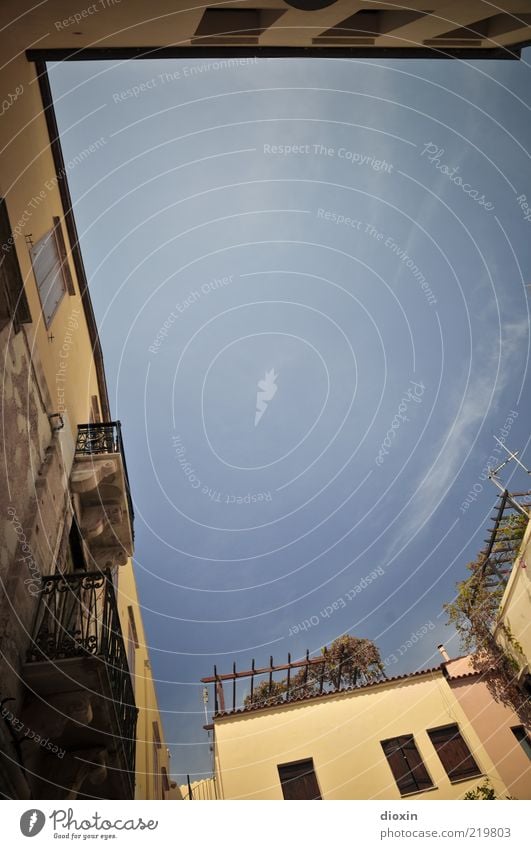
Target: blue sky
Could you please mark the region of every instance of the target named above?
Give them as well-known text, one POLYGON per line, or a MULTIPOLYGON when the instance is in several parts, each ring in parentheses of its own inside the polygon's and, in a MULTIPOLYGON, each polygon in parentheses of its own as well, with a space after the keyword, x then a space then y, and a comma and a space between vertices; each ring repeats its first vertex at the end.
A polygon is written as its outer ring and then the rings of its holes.
MULTIPOLYGON (((524 205, 531 196, 529 157, 529 50, 522 61, 251 60, 232 67, 210 60, 67 63, 49 67, 81 245, 102 340, 113 415, 122 421, 136 516, 136 574, 174 775, 209 773, 210 764, 199 681, 216 663, 220 671, 266 664, 313 652, 345 632, 377 641, 390 676, 439 663, 439 641, 455 656, 460 649, 440 610, 482 544, 497 490, 480 475, 500 436, 514 449, 523 449, 528 441, 526 384, 529 338, 530 227, 524 205), (262 416, 255 425, 258 392, 263 392, 262 416)), ((511 485, 523 489, 527 481, 516 474, 511 485)))

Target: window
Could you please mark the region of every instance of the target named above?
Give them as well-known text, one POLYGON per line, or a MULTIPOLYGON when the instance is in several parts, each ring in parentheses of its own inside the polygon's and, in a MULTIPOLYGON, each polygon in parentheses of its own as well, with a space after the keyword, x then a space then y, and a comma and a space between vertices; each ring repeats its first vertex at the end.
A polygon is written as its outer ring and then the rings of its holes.
POLYGON ((90 423, 100 423, 101 421, 100 409, 99 404, 99 400, 97 395, 92 395, 91 400, 90 423))
POLYGON ((129 671, 133 687, 135 690, 135 672, 136 650, 139 646, 136 626, 133 610, 131 606, 128 606, 128 634, 126 651, 129 671))
POLYGON ((431 730, 427 732, 448 775, 451 781, 455 781, 481 775, 481 771, 478 767, 466 743, 460 733, 457 724, 453 724, 437 729, 431 730))
POLYGON ((160 759, 161 744, 158 724, 155 720, 153 723, 153 767, 154 789, 154 798, 159 799, 163 798, 162 793, 162 777, 160 759))
POLYGON ((282 787, 283 795, 285 800, 321 800, 321 796, 314 769, 313 763, 313 759, 309 759, 277 766, 282 787))
POLYGON ((59 218, 54 217, 54 227, 29 249, 46 327, 48 328, 67 289, 72 295, 74 292, 71 275, 66 257, 66 250, 59 218))
POLYGON ((164 794, 170 790, 170 783, 168 775, 167 768, 163 766, 161 768, 162 782, 163 798, 165 798, 164 794))
POLYGON ((524 726, 520 725, 521 726, 512 727, 511 730, 529 759, 531 759, 531 740, 526 732, 524 726))
POLYGON ((424 765, 415 743, 413 735, 405 735, 390 739, 380 742, 398 787, 402 795, 421 791, 434 787, 433 783, 424 765))
POLYGON ((19 332, 21 323, 31 323, 31 316, 26 297, 21 273, 17 258, 5 200, 0 197, 0 243, 1 247, 0 256, 0 331, 13 321, 14 332, 19 332))
POLYGON ((85 571, 87 568, 84 551, 82 536, 74 515, 70 529, 66 563, 66 571, 70 572, 79 571, 85 571))

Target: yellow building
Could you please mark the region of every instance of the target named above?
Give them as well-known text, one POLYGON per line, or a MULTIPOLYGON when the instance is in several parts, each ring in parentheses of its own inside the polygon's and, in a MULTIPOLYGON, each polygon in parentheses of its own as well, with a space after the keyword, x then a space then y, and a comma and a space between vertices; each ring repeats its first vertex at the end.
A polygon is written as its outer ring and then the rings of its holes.
MULTIPOLYGON (((214 684, 215 709, 212 727, 215 751, 215 787, 220 799, 397 799, 402 798, 461 799, 487 780, 497 798, 531 799, 531 728, 524 724, 525 715, 514 701, 504 703, 494 699, 486 678, 475 669, 471 655, 451 660, 440 645, 444 661, 439 667, 341 690, 327 688, 322 658, 314 658, 278 666, 247 671, 217 674, 202 681, 214 684), (320 688, 305 683, 312 680, 312 669, 321 675, 320 688), (281 681, 276 676, 281 672, 289 676, 281 681), (232 706, 226 709, 226 699, 232 698, 232 706)), ((505 582, 504 564, 512 565, 500 607, 497 638, 514 660, 523 700, 530 690, 531 638, 531 588, 528 569, 531 562, 531 522, 514 521, 526 508, 506 492, 501 497, 483 561, 505 582), (526 530, 520 545, 522 522, 526 530)))
POLYGON ((1 76, 3 94, 7 93, 0 125, 0 348, 2 368, 2 480, 0 486, 0 682, 0 791, 9 798, 161 798, 169 788, 169 761, 150 668, 132 570, 134 518, 120 425, 111 418, 100 346, 74 220, 52 109, 46 109, 47 82, 23 53, 32 39, 22 27, 3 27, 0 48, 5 61, 1 76), (130 672, 134 657, 135 677, 130 672), (135 778, 135 755, 139 771, 135 778))
POLYGON ((119 569, 117 576, 117 595, 118 607, 127 650, 128 664, 132 680, 136 704, 139 711, 136 732, 136 786, 135 799, 181 799, 179 787, 170 778, 170 757, 165 741, 154 681, 151 672, 149 653, 143 626, 133 567, 130 561, 126 566, 119 569))
POLYGON ((512 729, 521 727, 517 715, 493 702, 487 690, 467 663, 460 660, 445 662, 439 667, 341 691, 285 699, 277 705, 218 712, 213 721, 215 748, 215 782, 220 799, 459 799, 488 779, 497 797, 531 798, 531 757, 512 729), (482 692, 469 692, 480 687, 482 692))

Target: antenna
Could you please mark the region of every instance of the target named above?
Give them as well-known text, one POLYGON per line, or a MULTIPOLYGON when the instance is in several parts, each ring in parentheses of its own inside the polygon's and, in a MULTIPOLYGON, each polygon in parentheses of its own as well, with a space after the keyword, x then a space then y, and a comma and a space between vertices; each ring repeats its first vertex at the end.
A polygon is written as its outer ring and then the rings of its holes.
MULTIPOLYGON (((498 437, 494 436, 495 439, 500 445, 507 453, 509 457, 502 465, 502 466, 514 459, 517 464, 528 474, 531 474, 531 471, 527 469, 524 465, 518 458, 519 451, 511 452, 505 445, 498 437)), ((498 471, 501 466, 496 469, 494 473, 498 471)))
POLYGON ((505 460, 494 469, 489 469, 488 477, 500 491, 504 494, 511 505, 519 512, 529 518, 529 511, 515 500, 498 479, 497 475, 500 470, 512 460, 514 460, 527 474, 531 474, 531 471, 527 469, 523 463, 518 458, 519 451, 511 452, 499 438, 495 436, 493 437, 508 454, 508 458, 505 460))

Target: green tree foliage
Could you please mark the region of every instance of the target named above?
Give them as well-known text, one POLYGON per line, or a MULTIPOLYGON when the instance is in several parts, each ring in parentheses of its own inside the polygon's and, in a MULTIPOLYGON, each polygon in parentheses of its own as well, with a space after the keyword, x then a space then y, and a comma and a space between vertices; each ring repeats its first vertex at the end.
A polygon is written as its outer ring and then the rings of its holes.
MULTIPOLYGON (((496 796, 494 789, 490 783, 489 778, 486 778, 483 783, 478 785, 473 789, 465 793, 463 797, 464 800, 499 800, 500 797, 496 796)), ((507 794, 503 799, 510 800, 515 800, 515 798, 507 794)))
POLYGON ((268 680, 262 682, 254 688, 252 701, 250 694, 245 697, 244 702, 244 707, 248 708, 252 706, 259 706, 263 707, 276 705, 282 703, 286 689, 286 682, 284 678, 283 680, 278 682, 272 681, 270 686, 268 680))
POLYGON ((373 642, 364 638, 358 638, 348 635, 343 635, 336 639, 329 647, 322 650, 322 658, 320 662, 311 665, 307 671, 303 668, 296 674, 292 680, 294 694, 301 695, 313 695, 321 691, 321 679, 325 691, 353 687, 382 680, 383 676, 383 665, 379 650, 373 642))
POLYGON ((463 799, 468 800, 497 800, 494 790, 490 784, 487 778, 484 783, 471 790, 464 794, 463 799))
MULTIPOLYGON (((379 650, 373 642, 367 639, 343 635, 335 640, 330 647, 322 649, 322 656, 317 663, 313 663, 301 668, 296 674, 290 677, 289 699, 356 686, 384 679, 383 665, 379 650)), ((267 680, 254 689, 252 702, 250 694, 244 699, 244 707, 277 705, 287 699, 287 677, 278 682, 272 681, 271 691, 267 680)))

